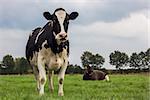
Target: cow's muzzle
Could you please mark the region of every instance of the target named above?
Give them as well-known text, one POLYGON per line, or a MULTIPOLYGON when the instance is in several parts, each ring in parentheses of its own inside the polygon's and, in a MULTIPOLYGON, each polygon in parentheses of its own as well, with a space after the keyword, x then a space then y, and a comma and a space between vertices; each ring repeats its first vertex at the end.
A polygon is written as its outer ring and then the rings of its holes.
POLYGON ((58 33, 55 38, 57 38, 55 39, 61 42, 65 42, 67 39, 67 33, 63 32, 65 33, 58 33))
POLYGON ((63 38, 67 38, 67 33, 59 33, 59 35, 58 33, 59 37, 63 39, 63 38))
POLYGON ((67 40, 67 33, 59 33, 58 36, 61 41, 63 41, 67 40))

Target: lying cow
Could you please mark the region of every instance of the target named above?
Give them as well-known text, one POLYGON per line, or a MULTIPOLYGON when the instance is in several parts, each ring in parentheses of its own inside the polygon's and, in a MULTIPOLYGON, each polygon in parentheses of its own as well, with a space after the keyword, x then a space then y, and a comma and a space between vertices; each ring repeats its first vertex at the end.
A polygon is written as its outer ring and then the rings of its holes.
POLYGON ((60 69, 58 77, 59 87, 58 94, 59 96, 63 96, 64 95, 63 88, 63 83, 66 69, 68 64, 69 48, 69 44, 68 35, 67 31, 68 31, 69 20, 75 20, 78 15, 78 13, 77 12, 73 12, 70 14, 68 14, 63 8, 59 8, 55 10, 53 14, 48 13, 50 12, 45 12, 43 13, 44 17, 48 20, 47 24, 42 28, 41 27, 34 29, 30 36, 26 46, 26 55, 27 59, 31 65, 33 69, 34 74, 37 82, 37 88, 40 95, 44 94, 44 87, 47 79, 46 76, 46 72, 45 68, 48 69, 49 86, 51 91, 53 92, 54 89, 53 84, 52 75, 53 77, 53 71, 56 70, 60 69))
POLYGON ((109 76, 104 72, 98 70, 94 70, 90 67, 88 66, 84 73, 83 78, 83 80, 104 80, 109 81, 109 76))

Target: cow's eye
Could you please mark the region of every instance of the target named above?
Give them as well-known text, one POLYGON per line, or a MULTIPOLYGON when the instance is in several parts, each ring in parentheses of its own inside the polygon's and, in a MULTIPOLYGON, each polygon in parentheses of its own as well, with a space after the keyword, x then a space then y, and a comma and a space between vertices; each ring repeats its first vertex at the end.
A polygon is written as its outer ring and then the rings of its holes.
POLYGON ((56 18, 53 18, 53 22, 56 23, 56 18))

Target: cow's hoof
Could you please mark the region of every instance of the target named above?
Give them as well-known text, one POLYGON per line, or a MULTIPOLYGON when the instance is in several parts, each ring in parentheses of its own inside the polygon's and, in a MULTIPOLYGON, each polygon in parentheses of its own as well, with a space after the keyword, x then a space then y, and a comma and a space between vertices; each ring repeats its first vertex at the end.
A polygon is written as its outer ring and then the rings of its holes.
POLYGON ((43 93, 39 93, 40 96, 43 96, 45 94, 43 93))
POLYGON ((64 94, 65 93, 62 92, 58 93, 58 96, 64 96, 64 94))
POLYGON ((45 94, 44 93, 43 91, 39 91, 39 95, 41 96, 45 94))

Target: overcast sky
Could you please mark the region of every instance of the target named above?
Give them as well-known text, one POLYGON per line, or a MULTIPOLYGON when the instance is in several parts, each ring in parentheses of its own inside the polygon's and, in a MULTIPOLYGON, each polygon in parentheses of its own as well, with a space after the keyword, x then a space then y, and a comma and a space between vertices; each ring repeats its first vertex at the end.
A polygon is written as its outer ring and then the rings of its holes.
POLYGON ((81 65, 80 57, 84 51, 89 51, 94 53, 98 53, 104 57, 106 61, 103 67, 108 68, 115 68, 109 64, 109 54, 115 50, 119 50, 128 54, 129 55, 134 52, 146 51, 150 46, 150 28, 148 30, 148 26, 150 27, 150 10, 148 5, 150 5, 149 0, 31 0, 0 0, 0 61, 6 54, 10 54, 14 57, 18 57, 25 56, 25 48, 28 37, 31 31, 35 28, 39 26, 43 27, 47 21, 42 15, 44 11, 48 11, 52 14, 55 9, 61 7, 65 9, 69 13, 76 11, 79 13, 79 17, 75 20, 70 22, 69 30, 70 44, 70 57, 69 59, 70 63, 75 64, 81 65))

